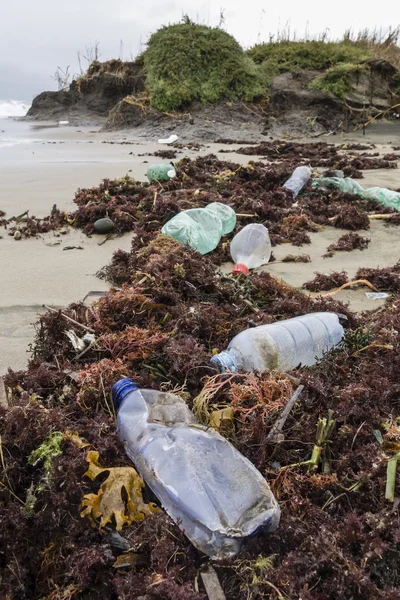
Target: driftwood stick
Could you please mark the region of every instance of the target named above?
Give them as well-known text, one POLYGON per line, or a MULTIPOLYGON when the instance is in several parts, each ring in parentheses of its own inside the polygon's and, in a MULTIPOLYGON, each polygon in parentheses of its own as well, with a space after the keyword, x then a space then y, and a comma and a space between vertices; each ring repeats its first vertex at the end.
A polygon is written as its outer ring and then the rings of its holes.
POLYGON ((287 403, 280 417, 275 423, 269 433, 267 437, 267 441, 277 442, 287 419, 294 405, 304 388, 304 385, 299 385, 292 396, 287 403))
POLYGON ((372 220, 391 219, 394 215, 395 217, 396 213, 392 213, 390 214, 372 214, 368 215, 369 219, 372 220))
POLYGON ((0 376, 0 407, 7 409, 9 408, 8 403, 7 393, 6 391, 4 382, 3 377, 0 376))
POLYGON ((95 333, 95 331, 91 328, 77 321, 66 315, 60 310, 55 309, 45 305, 42 306, 51 312, 56 313, 60 313, 61 316, 70 322, 78 326, 91 333, 95 333))

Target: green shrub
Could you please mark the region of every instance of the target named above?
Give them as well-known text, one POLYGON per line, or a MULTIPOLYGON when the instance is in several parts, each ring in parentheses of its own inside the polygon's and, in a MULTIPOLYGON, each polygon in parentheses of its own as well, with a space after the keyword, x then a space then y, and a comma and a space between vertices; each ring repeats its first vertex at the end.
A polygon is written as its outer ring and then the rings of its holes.
POLYGON ((268 80, 281 73, 303 69, 318 70, 326 70, 340 63, 357 63, 370 57, 371 53, 364 45, 356 42, 327 42, 313 40, 309 41, 287 41, 259 44, 247 51, 247 55, 257 64, 261 66, 264 75, 268 80))
POLYGON ((310 85, 310 89, 316 89, 328 93, 329 92, 342 99, 351 88, 351 80, 354 75, 358 75, 365 71, 365 66, 358 64, 342 63, 330 68, 322 75, 313 80, 310 85))
POLYGON ((223 99, 232 100, 243 98, 249 102, 263 96, 264 88, 259 69, 250 58, 246 56, 238 42, 230 35, 221 29, 196 24, 187 19, 182 23, 163 27, 151 36, 143 56, 146 70, 146 85, 152 105, 159 110, 166 111, 178 109, 197 99, 204 103, 213 103, 223 99))

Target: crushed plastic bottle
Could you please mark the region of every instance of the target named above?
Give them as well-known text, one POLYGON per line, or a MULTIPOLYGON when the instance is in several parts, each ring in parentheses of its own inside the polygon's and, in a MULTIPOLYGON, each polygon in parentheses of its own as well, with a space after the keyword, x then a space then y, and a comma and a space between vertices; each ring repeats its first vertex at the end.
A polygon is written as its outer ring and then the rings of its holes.
POLYGON ((147 170, 146 175, 150 182, 158 181, 159 182, 168 181, 176 176, 176 172, 174 166, 171 164, 156 164, 154 165, 150 165, 147 170))
POLYGON ((221 435, 211 428, 198 425, 193 414, 182 399, 172 394, 139 388, 131 379, 122 379, 113 386, 112 393, 117 416, 119 438, 124 444, 127 453, 143 479, 158 498, 163 508, 196 547, 213 559, 222 559, 234 556, 239 550, 244 540, 261 530, 272 531, 278 527, 280 516, 280 508, 265 479, 255 467, 221 435))
POLYGON ((357 182, 351 178, 329 177, 324 177, 315 180, 312 185, 313 187, 327 190, 334 188, 341 190, 343 192, 359 196, 363 198, 370 199, 377 201, 386 207, 400 210, 400 192, 398 192, 384 188, 378 187, 373 187, 365 189, 357 182))
POLYGON ((237 233, 231 242, 230 247, 230 253, 235 264, 232 271, 233 275, 242 273, 248 275, 250 269, 257 268, 269 262, 271 254, 271 244, 268 229, 260 224, 248 224, 242 230, 237 233))
POLYGON ((204 255, 213 250, 218 246, 222 235, 229 233, 233 230, 236 224, 236 213, 232 208, 222 203, 215 202, 208 205, 204 208, 194 209, 190 209, 177 214, 165 224, 161 230, 163 234, 171 237, 183 244, 189 245, 190 247, 204 255))
POLYGON ((296 197, 306 184, 310 178, 312 174, 311 169, 306 166, 300 166, 295 169, 291 177, 286 181, 282 187, 289 190, 293 192, 294 197, 296 197))
POLYGON ((301 316, 271 324, 250 328, 238 334, 230 343, 226 351, 221 352, 211 358, 211 363, 217 367, 221 372, 229 371, 233 373, 243 372, 273 370, 286 371, 301 366, 309 366, 314 364, 328 351, 337 345, 343 338, 344 330, 336 313, 328 312, 318 312, 301 316))

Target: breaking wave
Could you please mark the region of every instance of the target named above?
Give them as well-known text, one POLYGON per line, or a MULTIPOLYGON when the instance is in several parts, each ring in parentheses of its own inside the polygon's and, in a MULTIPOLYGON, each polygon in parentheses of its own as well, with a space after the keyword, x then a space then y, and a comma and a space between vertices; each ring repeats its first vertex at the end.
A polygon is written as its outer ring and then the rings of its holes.
POLYGON ((0 100, 0 118, 5 117, 20 117, 25 116, 27 112, 30 107, 30 105, 22 101, 16 100, 0 100))

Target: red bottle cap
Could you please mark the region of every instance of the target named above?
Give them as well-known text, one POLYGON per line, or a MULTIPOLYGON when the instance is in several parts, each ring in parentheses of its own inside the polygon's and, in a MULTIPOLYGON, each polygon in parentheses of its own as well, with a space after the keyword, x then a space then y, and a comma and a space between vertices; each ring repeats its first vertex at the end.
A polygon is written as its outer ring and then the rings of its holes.
POLYGON ((243 274, 247 276, 249 272, 249 270, 245 265, 241 264, 237 264, 233 267, 232 272, 232 274, 235 275, 243 274))

